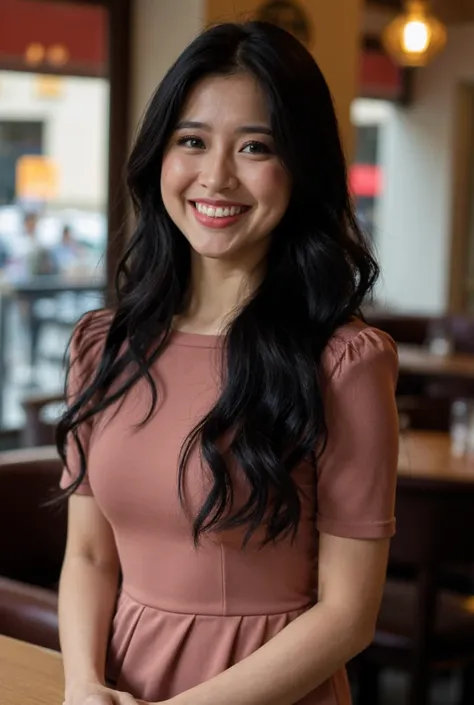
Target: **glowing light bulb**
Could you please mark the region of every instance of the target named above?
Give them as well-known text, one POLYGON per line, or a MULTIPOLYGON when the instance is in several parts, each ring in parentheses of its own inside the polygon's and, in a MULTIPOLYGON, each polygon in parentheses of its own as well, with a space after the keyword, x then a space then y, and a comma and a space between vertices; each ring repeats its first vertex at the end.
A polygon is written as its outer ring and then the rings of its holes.
POLYGON ((426 51, 430 42, 430 34, 429 29, 425 23, 421 21, 415 21, 415 20, 407 23, 403 29, 403 38, 402 40, 404 51, 420 53, 426 51))
POLYGON ((428 64, 444 47, 447 40, 447 29, 439 20, 430 13, 428 0, 404 0, 404 10, 385 27, 382 34, 382 43, 388 54, 398 63, 403 66, 419 67, 428 64))

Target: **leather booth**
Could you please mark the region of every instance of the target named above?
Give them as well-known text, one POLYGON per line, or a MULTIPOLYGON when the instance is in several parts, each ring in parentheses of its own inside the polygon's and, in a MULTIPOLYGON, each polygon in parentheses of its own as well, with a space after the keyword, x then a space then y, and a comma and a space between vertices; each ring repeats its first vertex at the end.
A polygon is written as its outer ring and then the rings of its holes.
POLYGON ((45 647, 59 650, 57 610, 57 587, 66 544, 67 516, 66 505, 44 506, 57 492, 61 469, 61 463, 53 446, 47 446, 40 448, 30 448, 0 453, 0 633, 45 647))

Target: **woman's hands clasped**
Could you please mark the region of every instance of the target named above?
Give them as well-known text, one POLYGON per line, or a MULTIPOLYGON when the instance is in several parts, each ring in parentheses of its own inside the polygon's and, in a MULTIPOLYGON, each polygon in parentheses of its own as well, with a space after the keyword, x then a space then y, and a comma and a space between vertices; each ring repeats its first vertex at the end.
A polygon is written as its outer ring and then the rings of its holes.
POLYGON ((80 683, 68 689, 63 705, 150 705, 144 701, 136 699, 128 693, 111 689, 98 683, 80 683))

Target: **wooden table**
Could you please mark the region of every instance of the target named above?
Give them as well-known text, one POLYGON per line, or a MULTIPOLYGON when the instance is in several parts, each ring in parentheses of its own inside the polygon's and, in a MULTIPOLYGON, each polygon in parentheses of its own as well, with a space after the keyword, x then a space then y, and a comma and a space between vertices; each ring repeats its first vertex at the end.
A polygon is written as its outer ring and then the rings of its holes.
POLYGON ((399 478, 399 484, 421 481, 429 481, 448 484, 459 483, 474 484, 474 456, 467 456, 458 458, 451 455, 451 446, 449 433, 426 431, 408 431, 402 433, 400 437, 400 446, 398 472, 399 478))
POLYGON ((63 705, 63 680, 62 663, 60 655, 23 642, 0 636, 0 705, 63 705))
POLYGON ((398 344, 399 364, 401 373, 425 376, 440 376, 461 378, 474 380, 474 355, 465 353, 457 353, 445 355, 438 355, 431 353, 428 349, 421 346, 410 345, 398 344))

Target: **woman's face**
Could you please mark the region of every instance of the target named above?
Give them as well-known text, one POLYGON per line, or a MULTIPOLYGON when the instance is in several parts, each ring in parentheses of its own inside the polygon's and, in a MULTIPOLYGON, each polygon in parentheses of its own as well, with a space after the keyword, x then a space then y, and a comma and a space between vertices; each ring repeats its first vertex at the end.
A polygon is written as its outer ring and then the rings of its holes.
POLYGON ((203 257, 233 261, 260 261, 268 249, 271 233, 286 211, 290 196, 290 178, 276 153, 263 93, 255 79, 245 73, 236 75, 207 77, 197 84, 190 94, 165 152, 161 175, 161 191, 164 204, 171 218, 187 239, 196 253, 203 257))

